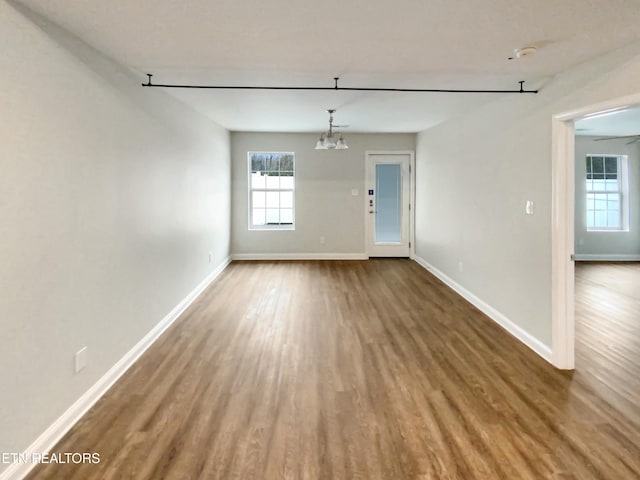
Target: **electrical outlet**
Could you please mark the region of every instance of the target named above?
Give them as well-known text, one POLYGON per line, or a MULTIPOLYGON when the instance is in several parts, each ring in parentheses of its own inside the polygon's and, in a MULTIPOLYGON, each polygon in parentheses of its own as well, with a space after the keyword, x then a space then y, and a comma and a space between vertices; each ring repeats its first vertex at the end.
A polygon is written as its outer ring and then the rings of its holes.
POLYGON ((458 264, 458 270, 461 272, 463 272, 464 268, 463 262, 461 261, 459 261, 458 264))
POLYGON ((321 245, 325 245, 326 241, 326 240, 325 236, 321 236, 320 239, 320 243, 321 245))
POLYGON ((212 261, 212 252, 209 252, 208 256, 208 260, 210 264, 212 261))
POLYGON ((359 190, 357 189, 352 189, 351 192, 352 196, 359 196, 359 190))
POLYGON ((75 372, 78 373, 86 367, 87 359, 87 347, 83 347, 82 349, 75 353, 75 372))

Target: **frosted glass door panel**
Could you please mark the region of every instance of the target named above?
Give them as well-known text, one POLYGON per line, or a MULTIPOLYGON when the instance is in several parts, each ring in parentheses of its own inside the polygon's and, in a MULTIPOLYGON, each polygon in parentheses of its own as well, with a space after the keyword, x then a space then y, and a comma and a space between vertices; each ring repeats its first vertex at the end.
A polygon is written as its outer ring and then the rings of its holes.
POLYGON ((401 242, 402 228, 402 199, 401 168, 401 164, 376 164, 376 196, 375 231, 375 243, 397 243, 401 242))

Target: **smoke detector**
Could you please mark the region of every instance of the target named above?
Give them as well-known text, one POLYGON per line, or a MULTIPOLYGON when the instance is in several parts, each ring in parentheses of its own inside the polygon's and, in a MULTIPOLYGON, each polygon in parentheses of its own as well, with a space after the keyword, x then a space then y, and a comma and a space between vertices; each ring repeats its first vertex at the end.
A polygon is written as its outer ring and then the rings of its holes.
POLYGON ((526 47, 519 48, 514 50, 514 56, 519 59, 524 57, 533 56, 537 51, 537 47, 535 46, 524 46, 526 47))

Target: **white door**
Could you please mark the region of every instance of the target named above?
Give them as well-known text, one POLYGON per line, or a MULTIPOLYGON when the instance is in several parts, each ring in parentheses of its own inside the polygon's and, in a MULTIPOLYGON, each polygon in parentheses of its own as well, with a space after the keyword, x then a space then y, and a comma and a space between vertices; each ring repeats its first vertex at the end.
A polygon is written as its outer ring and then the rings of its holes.
POLYGON ((367 252, 369 257, 410 257, 410 229, 411 169, 413 154, 409 152, 394 153, 390 152, 371 152, 367 154, 366 208, 367 252))

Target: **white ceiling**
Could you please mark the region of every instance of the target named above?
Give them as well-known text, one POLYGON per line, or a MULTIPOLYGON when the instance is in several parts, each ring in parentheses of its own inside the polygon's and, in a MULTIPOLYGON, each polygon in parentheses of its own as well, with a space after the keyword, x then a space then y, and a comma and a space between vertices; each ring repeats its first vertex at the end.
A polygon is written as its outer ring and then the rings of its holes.
POLYGON ((623 110, 609 114, 582 119, 575 122, 575 130, 577 135, 604 136, 619 136, 640 135, 640 106, 634 106, 623 110))
MULTIPOLYGON (((639 39, 640 7, 638 0, 474 0, 348 0, 214 0, 19 0, 121 63, 141 72, 155 73, 155 83, 332 86, 334 76, 341 76, 340 86, 364 87, 453 88, 516 89, 518 80, 528 80, 532 89, 544 84, 544 79, 581 62, 639 39), (540 47, 536 56, 519 61, 507 59, 515 48, 530 44, 540 47)), ((314 131, 326 128, 328 108, 337 108, 336 123, 350 123, 352 131, 420 131, 495 97, 486 95, 413 93, 226 91, 191 91, 167 90, 231 130, 278 131, 314 131)))

